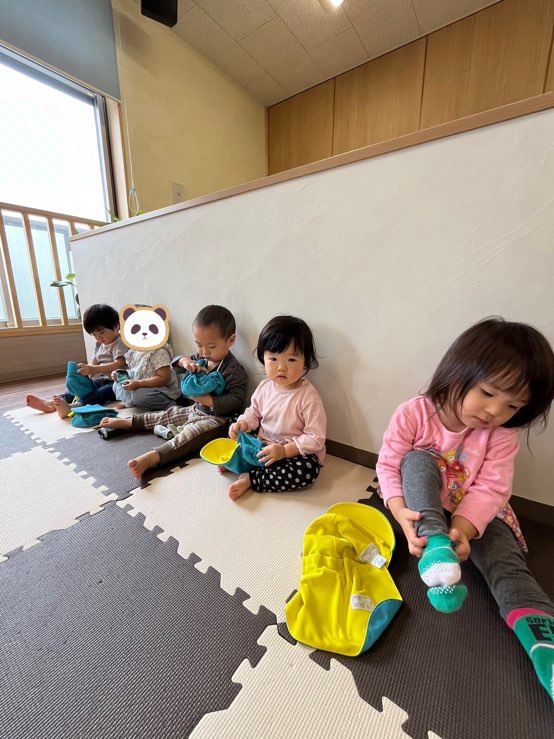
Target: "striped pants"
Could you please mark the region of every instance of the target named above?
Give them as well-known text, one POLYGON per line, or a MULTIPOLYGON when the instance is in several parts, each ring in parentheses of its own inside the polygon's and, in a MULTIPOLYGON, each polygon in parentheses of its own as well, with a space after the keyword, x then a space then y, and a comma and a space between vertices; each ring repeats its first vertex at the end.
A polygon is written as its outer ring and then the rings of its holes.
POLYGON ((132 415, 132 429, 138 431, 152 431, 156 425, 167 426, 171 424, 184 427, 181 432, 155 449, 160 456, 160 465, 180 460, 194 452, 199 451, 205 444, 214 439, 227 436, 228 419, 222 417, 212 416, 195 410, 193 406, 182 407, 173 405, 163 411, 132 415))

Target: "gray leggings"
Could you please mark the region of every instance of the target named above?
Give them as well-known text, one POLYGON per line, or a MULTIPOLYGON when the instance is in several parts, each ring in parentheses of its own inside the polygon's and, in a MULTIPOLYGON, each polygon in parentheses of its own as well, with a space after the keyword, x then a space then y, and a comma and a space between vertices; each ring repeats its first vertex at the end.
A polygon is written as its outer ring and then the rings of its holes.
MULTIPOLYGON (((540 587, 529 570, 522 553, 509 527, 499 519, 495 518, 489 523, 482 536, 471 541, 471 560, 481 573, 498 605, 501 615, 504 619, 512 610, 522 608, 535 608, 554 615, 554 605, 540 587)), ((431 454, 422 450, 415 450, 405 455, 401 465, 403 492, 407 507, 422 513, 422 519, 416 523, 417 536, 427 536, 439 533, 447 533, 450 527, 447 518, 448 514, 443 508, 440 495, 443 479, 436 461, 431 454)))
POLYGON ((133 391, 126 391, 119 382, 114 382, 113 387, 114 393, 117 399, 122 402, 128 407, 133 406, 142 407, 152 411, 161 411, 175 404, 175 400, 171 398, 157 388, 144 388, 140 387, 133 391))

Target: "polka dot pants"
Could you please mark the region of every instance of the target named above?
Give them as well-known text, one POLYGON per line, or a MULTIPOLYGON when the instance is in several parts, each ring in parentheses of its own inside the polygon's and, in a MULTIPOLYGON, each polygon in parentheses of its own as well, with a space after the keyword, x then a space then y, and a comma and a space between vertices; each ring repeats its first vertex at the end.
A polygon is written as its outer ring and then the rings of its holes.
POLYGON ((257 467, 251 470, 249 474, 252 488, 258 492, 273 492, 278 493, 303 488, 314 483, 320 473, 320 467, 316 454, 310 454, 293 457, 276 462, 268 467, 257 467))

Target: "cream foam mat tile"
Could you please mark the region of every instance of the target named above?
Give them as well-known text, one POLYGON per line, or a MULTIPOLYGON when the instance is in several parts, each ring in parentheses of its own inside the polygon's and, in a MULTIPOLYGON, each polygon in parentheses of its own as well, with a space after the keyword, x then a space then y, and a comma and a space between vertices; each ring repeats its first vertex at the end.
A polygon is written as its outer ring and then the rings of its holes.
POLYGON ((19 547, 27 548, 37 543, 41 536, 50 531, 70 527, 80 515, 99 512, 103 504, 118 497, 114 494, 107 496, 103 494, 104 487, 95 487, 93 478, 76 474, 71 465, 62 464, 55 455, 49 453, 41 447, 29 451, 15 454, 0 461, 0 562, 5 559, 3 555, 19 547))
MULTIPOLYGON (((42 441, 50 444, 64 438, 69 438, 82 433, 90 433, 92 429, 80 429, 72 426, 70 418, 60 419, 56 413, 44 413, 28 407, 24 407, 11 411, 7 412, 3 415, 24 431, 30 432, 31 437, 36 441, 42 441)), ((129 408, 118 411, 119 417, 125 418, 131 416, 135 409, 129 408)))
POLYGON ((174 537, 179 543, 179 555, 186 557, 193 552, 201 558, 198 568, 205 572, 210 565, 221 573, 221 587, 231 594, 239 587, 251 595, 244 605, 255 613, 262 604, 275 613, 279 621, 284 619, 284 603, 298 584, 301 572, 301 552, 304 532, 309 523, 337 502, 355 502, 370 495, 365 491, 375 476, 373 471, 334 457, 329 457, 314 486, 303 491, 280 494, 260 494, 250 490, 235 503, 226 495, 229 484, 236 478, 232 475, 219 475, 215 467, 199 459, 192 460, 187 466, 166 477, 153 480, 147 488, 135 490, 131 496, 117 504, 122 507, 131 504, 130 514, 143 513, 147 529, 158 525, 163 531, 159 538, 174 537))
POLYGON ((280 637, 275 626, 269 626, 257 642, 268 649, 256 667, 252 668, 246 659, 231 678, 243 686, 228 710, 205 715, 191 734, 191 739, 213 739, 220 736, 229 739, 289 739, 296 736, 305 739, 320 739, 324 737, 339 737, 343 739, 404 739, 409 736, 401 727, 408 717, 407 713, 385 697, 382 701, 383 711, 378 711, 359 697, 351 672, 333 659, 329 672, 324 670, 309 658, 310 649, 300 644, 293 645, 280 637))

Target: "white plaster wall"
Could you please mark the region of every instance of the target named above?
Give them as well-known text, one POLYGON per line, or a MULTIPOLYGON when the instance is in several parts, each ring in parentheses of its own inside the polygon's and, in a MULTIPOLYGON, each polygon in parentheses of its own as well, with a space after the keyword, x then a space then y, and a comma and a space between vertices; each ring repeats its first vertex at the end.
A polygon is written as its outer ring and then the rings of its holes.
MULTIPOLYGON (((300 315, 312 326, 318 340, 321 367, 311 377, 323 395, 329 418, 328 438, 375 453, 394 407, 423 389, 444 351, 460 332, 479 318, 493 314, 534 324, 554 343, 553 287, 554 283, 554 146, 554 111, 548 111, 375 158, 87 237, 74 242, 74 256, 82 305, 103 300, 118 306, 128 302, 165 303, 172 313, 173 344, 181 352, 193 351, 189 325, 197 310, 207 303, 223 303, 235 313, 239 328, 237 354, 257 380, 260 370, 250 355, 260 328, 274 314, 285 312, 300 315)), ((515 492, 529 499, 554 505, 554 420, 548 433, 531 438, 532 459, 525 448, 519 455, 515 492)))

